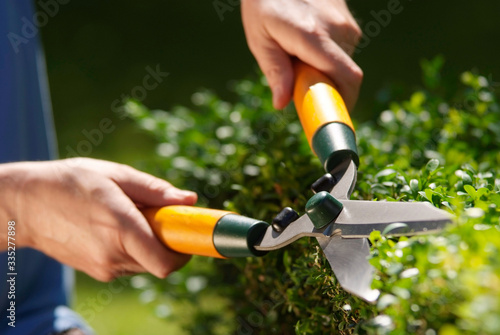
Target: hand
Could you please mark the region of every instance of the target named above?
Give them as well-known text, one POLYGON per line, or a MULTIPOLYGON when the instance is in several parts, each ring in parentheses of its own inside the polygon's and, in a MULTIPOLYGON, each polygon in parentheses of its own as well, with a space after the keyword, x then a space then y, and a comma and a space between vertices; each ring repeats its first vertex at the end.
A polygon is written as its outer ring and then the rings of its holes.
POLYGON ((273 93, 273 104, 276 109, 284 108, 292 97, 294 78, 292 64, 292 57, 296 57, 326 74, 333 80, 344 99, 349 110, 353 108, 357 98, 363 75, 361 70, 350 57, 361 36, 361 30, 352 16, 344 0, 241 0, 243 24, 249 47, 266 77, 273 93))
POLYGON ((138 208, 179 204, 193 205, 198 198, 195 193, 177 189, 167 182, 124 165, 100 160, 79 158, 59 161, 15 163, 0 165, 0 186, 2 190, 1 197, 3 212, 0 207, 0 218, 4 221, 15 219, 17 244, 32 247, 101 281, 108 281, 120 275, 143 272, 147 271, 159 277, 163 278, 186 263, 190 257, 169 250, 156 238, 148 223, 138 208))

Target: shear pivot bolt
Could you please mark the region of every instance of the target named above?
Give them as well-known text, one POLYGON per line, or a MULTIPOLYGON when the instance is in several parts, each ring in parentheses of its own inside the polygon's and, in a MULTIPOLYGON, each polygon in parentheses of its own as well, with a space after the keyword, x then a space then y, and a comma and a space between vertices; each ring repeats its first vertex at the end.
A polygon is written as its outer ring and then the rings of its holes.
POLYGON ((292 222, 298 219, 299 217, 298 213, 296 211, 289 207, 285 207, 278 213, 274 219, 273 218, 272 225, 273 229, 277 232, 281 232, 292 222))
POLYGON ((329 193, 325 191, 321 191, 310 198, 306 205, 306 213, 316 228, 319 229, 323 228, 337 218, 343 208, 343 204, 336 199, 329 193))
POLYGON ((327 173, 321 177, 317 180, 311 185, 311 188, 314 193, 318 193, 322 191, 331 192, 331 191, 336 184, 337 182, 336 178, 329 173, 327 173))

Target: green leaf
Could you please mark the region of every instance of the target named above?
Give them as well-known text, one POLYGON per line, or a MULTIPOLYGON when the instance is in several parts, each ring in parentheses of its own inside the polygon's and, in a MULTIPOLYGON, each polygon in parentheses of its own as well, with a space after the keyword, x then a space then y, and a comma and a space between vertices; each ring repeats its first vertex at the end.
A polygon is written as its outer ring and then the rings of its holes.
POLYGON ((430 201, 430 202, 434 204, 433 200, 433 196, 434 194, 433 190, 428 188, 424 191, 425 193, 425 198, 430 201))
POLYGON ((387 179, 392 179, 397 173, 397 171, 393 169, 385 169, 376 174, 375 178, 378 179, 382 178, 387 179))
POLYGON ((464 188, 467 193, 471 196, 473 200, 477 199, 477 193, 475 189, 470 185, 464 185, 464 188))
POLYGON ((410 185, 410 189, 415 193, 418 192, 419 188, 419 184, 418 180, 414 179, 411 179, 409 185, 410 185))
POLYGON ((439 166, 439 160, 435 159, 431 159, 427 164, 426 166, 426 170, 430 172, 434 172, 439 166))
POLYGON ((478 199, 479 199, 483 196, 488 194, 490 192, 489 189, 488 189, 484 187, 478 189, 476 194, 477 198, 478 199))

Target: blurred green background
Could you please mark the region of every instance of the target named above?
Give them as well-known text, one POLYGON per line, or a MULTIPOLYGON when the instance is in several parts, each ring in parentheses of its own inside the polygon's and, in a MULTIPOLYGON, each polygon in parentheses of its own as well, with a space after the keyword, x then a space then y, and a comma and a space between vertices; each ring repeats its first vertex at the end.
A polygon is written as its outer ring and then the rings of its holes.
MULTIPOLYGON (((118 120, 109 106, 123 94, 129 95, 134 87, 141 85, 148 65, 154 68, 157 64, 170 75, 156 89, 149 91, 143 103, 151 108, 167 109, 176 104, 190 104, 191 94, 201 87, 213 89, 224 98, 232 97, 225 87, 230 80, 252 77, 257 66, 246 45, 238 7, 226 12, 221 21, 211 1, 168 1, 152 0, 142 1, 112 0, 108 1, 87 0, 73 1, 61 6, 58 14, 49 21, 42 31, 46 54, 61 157, 68 154, 67 146, 75 148, 79 140, 85 139, 81 132, 96 128, 103 117, 110 117, 118 128, 91 151, 91 156, 133 163, 154 147, 136 133, 128 121, 118 120)), ((355 59, 366 74, 359 101, 353 115, 358 121, 372 118, 381 108, 388 88, 409 89, 418 84, 420 79, 419 61, 423 58, 430 58, 442 53, 446 59, 445 73, 457 74, 474 67, 500 82, 500 26, 498 22, 500 2, 491 0, 478 2, 464 1, 445 2, 405 0, 400 2, 403 9, 400 13, 391 17, 391 21, 355 55, 355 59)), ((387 9, 388 1, 348 1, 362 29, 374 19, 372 12, 387 9)))
MULTIPOLYGON (((171 1, 149 0, 144 1, 112 0, 106 1, 84 0, 61 5, 59 11, 42 30, 42 37, 45 47, 54 113, 61 157, 68 156, 68 147, 75 149, 84 138, 82 131, 96 129, 103 118, 110 118, 116 127, 113 132, 104 136, 100 144, 92 146, 89 156, 136 165, 155 150, 155 143, 136 129, 131 121, 118 118, 111 108, 113 102, 142 84, 148 66, 154 68, 159 64, 160 69, 170 74, 156 89, 148 91, 143 103, 151 108, 168 109, 177 104, 190 105, 192 94, 202 87, 210 88, 223 98, 231 100, 232 95, 227 88, 228 81, 246 78, 255 78, 256 64, 246 45, 238 5, 226 13, 222 21, 210 1, 171 1)), ((491 0, 478 2, 464 1, 446 2, 408 0, 400 2, 403 9, 400 13, 391 17, 391 22, 372 37, 354 58, 366 74, 359 101, 352 117, 359 121, 373 119, 384 107, 390 90, 398 92, 402 96, 420 83, 420 60, 442 54, 446 60, 444 76, 455 82, 458 74, 467 69, 476 68, 495 82, 500 82, 500 26, 498 22, 500 2, 491 0)), ((150 306, 139 304, 138 293, 127 288, 99 311, 91 323, 103 334, 142 334, 145 324, 149 334, 163 333, 173 327, 168 333, 177 333, 174 326, 156 318, 150 306)), ((388 1, 350 1, 349 5, 363 30, 374 18, 373 13, 387 8, 388 1)), ((106 287, 80 274, 76 306, 106 287)))

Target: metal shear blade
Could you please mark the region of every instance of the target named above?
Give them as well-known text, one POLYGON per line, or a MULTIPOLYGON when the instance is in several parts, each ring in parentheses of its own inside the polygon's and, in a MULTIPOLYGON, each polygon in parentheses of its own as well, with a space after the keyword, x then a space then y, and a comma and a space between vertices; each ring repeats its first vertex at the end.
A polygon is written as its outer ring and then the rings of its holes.
POLYGON ((418 235, 440 230, 443 226, 451 221, 451 215, 426 203, 415 202, 411 203, 397 202, 350 200, 340 200, 344 207, 341 213, 330 225, 322 229, 317 229, 306 214, 290 224, 283 232, 279 233, 269 227, 262 239, 255 247, 258 250, 273 250, 281 248, 293 242, 302 237, 307 236, 323 238, 340 235, 344 238, 367 238, 373 230, 383 231, 390 225, 396 223, 404 223, 391 231, 391 235, 418 235))

